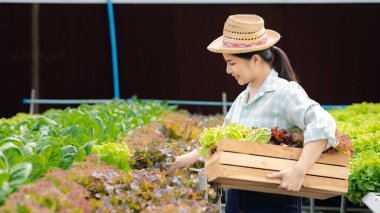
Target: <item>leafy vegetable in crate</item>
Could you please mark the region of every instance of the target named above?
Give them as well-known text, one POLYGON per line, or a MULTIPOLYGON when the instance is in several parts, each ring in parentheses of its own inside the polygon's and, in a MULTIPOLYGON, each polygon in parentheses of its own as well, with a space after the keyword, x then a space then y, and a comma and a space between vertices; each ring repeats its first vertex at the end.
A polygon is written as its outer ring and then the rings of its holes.
MULTIPOLYGON (((205 129, 202 133, 200 138, 200 142, 201 146, 197 148, 199 153, 204 156, 208 155, 212 155, 216 150, 215 144, 220 140, 225 139, 231 139, 245 141, 250 141, 262 143, 267 143, 275 145, 279 145, 293 147, 297 147, 302 148, 304 140, 303 130, 296 126, 292 126, 287 130, 276 127, 270 129, 266 128, 249 128, 244 126, 236 125, 235 123, 231 123, 224 127, 219 126, 217 127, 205 129)), ((326 151, 332 153, 335 152, 353 154, 354 149, 349 139, 345 134, 341 134, 337 131, 336 136, 340 143, 337 147, 331 148, 326 151)))
POLYGON ((246 141, 254 141, 262 143, 268 143, 271 137, 271 133, 270 129, 266 128, 251 128, 240 125, 234 123, 230 123, 224 127, 219 126, 212 128, 206 128, 202 133, 199 141, 201 146, 196 149, 201 155, 205 156, 209 154, 210 148, 214 146, 219 140, 226 139, 230 139, 246 141))
POLYGON ((334 148, 330 148, 325 152, 332 153, 336 153, 347 154, 351 156, 354 154, 355 150, 355 149, 352 144, 350 139, 345 135, 340 133, 337 128, 336 133, 336 137, 339 142, 338 146, 334 148))
POLYGON ((245 136, 244 141, 250 141, 262 143, 268 143, 268 142, 271 138, 271 130, 267 128, 254 128, 245 136))
POLYGON ((278 129, 278 127, 271 128, 271 139, 268 144, 280 145, 294 147, 302 147, 304 139, 303 132, 300 128, 296 126, 291 126, 288 130, 282 129, 278 129))

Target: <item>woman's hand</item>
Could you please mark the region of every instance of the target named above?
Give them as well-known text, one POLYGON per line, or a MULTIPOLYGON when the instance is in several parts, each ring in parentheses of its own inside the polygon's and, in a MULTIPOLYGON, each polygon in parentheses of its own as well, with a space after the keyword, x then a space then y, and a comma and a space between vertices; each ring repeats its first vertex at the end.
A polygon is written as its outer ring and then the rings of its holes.
POLYGON ((279 187, 288 191, 298 191, 301 189, 304 179, 304 177, 307 172, 320 156, 322 152, 325 148, 327 144, 327 139, 321 139, 323 140, 318 140, 307 143, 303 147, 301 155, 294 167, 280 171, 280 172, 269 174, 266 176, 269 178, 280 178, 282 181, 279 187))
POLYGON ((166 173, 170 173, 175 170, 181 168, 185 166, 185 164, 181 159, 179 155, 177 158, 176 156, 175 162, 168 168, 166 173))
POLYGON ((300 191, 300 190, 303 184, 304 178, 306 172, 301 168, 296 166, 291 168, 283 170, 279 172, 268 174, 267 177, 272 179, 275 178, 279 178, 281 179, 281 183, 278 187, 291 192, 295 192, 300 191))
POLYGON ((169 173, 175 170, 186 166, 187 165, 195 163, 201 156, 197 151, 196 149, 184 155, 178 156, 175 158, 175 162, 168 168, 167 173, 169 173))

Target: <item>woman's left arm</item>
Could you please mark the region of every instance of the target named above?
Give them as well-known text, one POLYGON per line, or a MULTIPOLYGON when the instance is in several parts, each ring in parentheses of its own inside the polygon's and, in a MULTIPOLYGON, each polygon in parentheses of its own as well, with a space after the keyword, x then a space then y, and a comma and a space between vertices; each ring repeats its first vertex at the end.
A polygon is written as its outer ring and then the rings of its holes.
POLYGON ((330 147, 334 147, 337 145, 337 141, 335 137, 336 123, 329 113, 324 110, 319 104, 309 98, 301 86, 295 83, 281 91, 281 95, 282 99, 280 107, 282 114, 288 123, 296 125, 302 129, 306 129, 304 132, 304 146, 300 157, 296 164, 292 168, 288 168, 279 172, 268 175, 268 178, 278 178, 282 179, 281 183, 279 187, 291 191, 298 191, 301 189, 305 175, 310 168, 320 156, 323 151, 330 147))
POLYGON ((327 144, 327 139, 322 139, 324 140, 319 140, 310 142, 306 144, 303 149, 300 157, 298 161, 294 167, 283 170, 279 172, 267 175, 268 178, 278 178, 282 179, 281 183, 278 187, 290 191, 298 191, 301 189, 304 179, 305 174, 316 161, 324 150, 327 144))

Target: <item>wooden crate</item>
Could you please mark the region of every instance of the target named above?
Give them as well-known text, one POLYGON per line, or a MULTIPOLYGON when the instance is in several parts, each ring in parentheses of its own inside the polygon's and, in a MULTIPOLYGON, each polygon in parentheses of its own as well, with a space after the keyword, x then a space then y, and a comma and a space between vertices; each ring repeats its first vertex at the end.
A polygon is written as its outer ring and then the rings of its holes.
POLYGON ((265 175, 294 166, 299 158, 301 154, 302 149, 283 146, 231 140, 222 140, 217 143, 217 152, 212 155, 209 159, 206 159, 205 170, 209 182, 214 182, 219 183, 225 188, 246 190, 287 195, 298 196, 320 199, 326 199, 335 196, 347 193, 348 189, 348 181, 349 171, 348 167, 349 159, 349 155, 339 154, 322 154, 315 164, 311 167, 305 176, 303 186, 299 192, 289 192, 283 189, 278 188, 281 181, 280 179, 269 179, 265 175))

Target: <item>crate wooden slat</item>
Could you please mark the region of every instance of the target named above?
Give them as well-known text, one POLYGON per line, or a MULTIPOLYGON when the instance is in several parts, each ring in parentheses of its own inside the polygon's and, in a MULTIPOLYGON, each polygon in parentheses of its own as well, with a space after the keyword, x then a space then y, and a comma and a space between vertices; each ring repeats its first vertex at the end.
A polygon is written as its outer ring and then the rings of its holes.
MULTIPOLYGON (((258 155, 263 156, 267 156, 277 158, 289 159, 298 160, 301 154, 302 150, 301 148, 285 147, 283 146, 266 144, 256 143, 252 146, 246 144, 250 142, 246 142, 231 140, 220 140, 224 142, 218 144, 218 148, 220 151, 224 151, 241 153, 258 155)), ((349 163, 349 155, 334 153, 336 154, 323 154, 317 161, 317 163, 328 164, 332 165, 345 166, 347 167, 349 163)))
POLYGON ((302 151, 300 148, 294 148, 275 145, 229 140, 222 140, 217 143, 217 152, 212 155, 206 162, 205 170, 209 181, 220 183, 223 187, 228 188, 248 190, 255 191, 313 198, 319 199, 323 199, 347 193, 349 171, 348 167, 349 159, 349 155, 337 154, 323 154, 310 169, 305 176, 303 186, 299 192, 291 192, 278 188, 281 179, 269 179, 265 175, 284 169, 292 167, 297 161, 302 151))
MULTIPOLYGON (((290 168, 296 164, 298 160, 281 159, 268 157, 237 153, 225 152, 220 152, 220 163, 226 165, 233 165, 243 167, 247 167, 264 169, 271 170, 280 170, 286 168, 290 168)), ((332 165, 320 164, 316 164, 306 173, 311 175, 336 178, 343 179, 347 179, 349 172, 348 167, 343 167, 332 165)))

